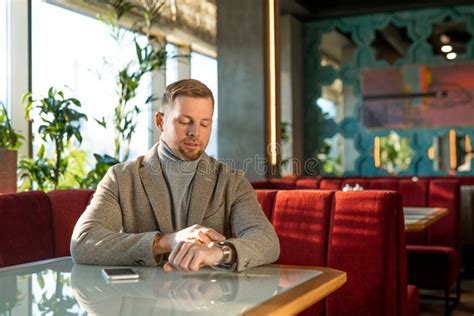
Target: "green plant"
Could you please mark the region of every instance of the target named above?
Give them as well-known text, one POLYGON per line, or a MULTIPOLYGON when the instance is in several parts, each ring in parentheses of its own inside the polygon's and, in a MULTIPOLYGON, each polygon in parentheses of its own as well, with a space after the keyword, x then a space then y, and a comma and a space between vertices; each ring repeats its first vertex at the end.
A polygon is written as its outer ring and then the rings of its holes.
POLYGON ((391 131, 388 136, 384 137, 380 137, 380 154, 381 168, 386 170, 392 174, 397 174, 401 171, 408 169, 411 161, 411 151, 408 138, 404 137, 400 137, 395 131, 391 131))
MULTIPOLYGON (((136 96, 137 90, 141 82, 145 75, 161 68, 166 64, 167 57, 165 43, 151 33, 152 26, 159 18, 165 1, 150 1, 132 2, 124 0, 110 1, 108 6, 110 10, 109 14, 105 16, 101 16, 100 19, 109 26, 113 38, 120 44, 124 37, 123 35, 126 30, 119 25, 124 15, 132 10, 142 15, 143 19, 133 25, 132 30, 135 34, 134 43, 136 55, 136 59, 131 61, 118 71, 116 78, 117 92, 117 104, 114 110, 113 123, 115 132, 114 141, 114 158, 118 161, 126 161, 129 157, 131 140, 137 126, 137 118, 143 108, 133 104, 133 100, 136 96), (142 34, 146 36, 146 44, 140 45, 137 34, 142 34)), ((102 120, 95 120, 106 129, 107 125, 104 117, 102 120)), ((155 100, 154 96, 149 96, 145 102, 145 105, 155 100)))
POLYGON ((33 100, 31 92, 23 96, 22 102, 26 104, 26 117, 29 121, 33 110, 37 110, 40 123, 38 130, 38 134, 46 144, 49 140, 52 144, 52 148, 51 152, 53 157, 48 157, 46 151, 44 144, 40 146, 36 156, 36 160, 28 158, 22 158, 19 165, 20 178, 23 182, 20 189, 32 189, 49 190, 73 186, 64 183, 64 179, 68 178, 70 172, 68 169, 70 159, 65 157, 71 152, 70 147, 72 141, 82 142, 82 138, 80 130, 81 121, 87 120, 87 116, 77 110, 81 107, 80 101, 75 98, 65 98, 63 91, 58 91, 52 87, 48 90, 47 97, 37 100, 33 100))
POLYGON ((96 161, 95 167, 87 173, 85 177, 76 177, 76 181, 79 183, 81 188, 95 188, 101 179, 103 178, 110 167, 120 162, 115 158, 105 154, 106 155, 93 154, 96 161))
POLYGON ((25 139, 21 134, 17 133, 12 127, 11 123, 11 119, 9 118, 8 113, 6 108, 2 102, 0 102, 0 148, 11 150, 17 150, 22 144, 21 140, 25 139))
POLYGON ((330 174, 336 176, 343 176, 343 171, 342 156, 339 152, 336 157, 331 157, 331 150, 332 146, 329 139, 325 139, 322 146, 319 151, 317 155, 318 160, 322 161, 322 169, 325 173, 330 174))
MULTIPOLYGON (((112 123, 114 130, 114 156, 94 154, 96 162, 95 167, 83 178, 78 180, 82 188, 95 188, 107 171, 109 167, 122 161, 128 160, 130 152, 130 145, 138 123, 137 118, 142 111, 142 107, 134 104, 137 90, 145 76, 163 67, 166 63, 167 57, 165 43, 151 33, 152 26, 159 18, 165 1, 152 1, 132 2, 124 0, 117 0, 108 2, 109 13, 98 18, 109 27, 112 38, 120 45, 124 40, 124 35, 127 30, 121 26, 121 20, 125 14, 132 10, 140 14, 143 18, 133 25, 131 30, 135 35, 133 42, 135 49, 135 59, 130 61, 118 70, 116 78, 117 104, 114 109, 112 123), (144 34, 147 42, 141 46, 136 34, 144 34)), ((107 128, 108 123, 104 117, 95 121, 103 127, 107 128)), ((151 94, 142 105, 146 105, 157 99, 151 94)))

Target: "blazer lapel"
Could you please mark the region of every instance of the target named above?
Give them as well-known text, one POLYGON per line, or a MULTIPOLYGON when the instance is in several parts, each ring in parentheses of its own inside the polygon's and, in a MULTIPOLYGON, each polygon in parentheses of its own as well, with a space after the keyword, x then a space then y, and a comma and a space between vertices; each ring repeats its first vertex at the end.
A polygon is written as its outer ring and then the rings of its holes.
POLYGON ((158 144, 157 142, 144 158, 139 173, 148 198, 152 206, 160 228, 160 232, 164 234, 172 233, 173 229, 171 213, 171 202, 167 185, 163 176, 157 150, 158 144))
POLYGON ((216 177, 208 156, 205 153, 197 167, 196 173, 193 185, 190 204, 188 215, 187 224, 188 227, 195 224, 201 224, 205 213, 209 204, 210 199, 214 191, 216 177))

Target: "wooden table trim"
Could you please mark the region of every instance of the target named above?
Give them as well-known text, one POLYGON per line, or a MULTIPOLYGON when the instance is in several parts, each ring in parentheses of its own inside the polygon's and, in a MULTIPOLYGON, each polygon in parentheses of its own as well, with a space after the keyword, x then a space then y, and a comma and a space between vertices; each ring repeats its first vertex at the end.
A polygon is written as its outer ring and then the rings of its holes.
MULTIPOLYGON (((447 208, 435 207, 432 213, 431 213, 425 218, 419 220, 413 223, 405 224, 405 231, 408 232, 419 232, 424 230, 430 226, 435 222, 444 217, 448 214, 448 210, 447 208)), ((414 207, 406 207, 409 208, 416 208, 414 207)), ((420 207, 423 208, 430 208, 428 207, 420 207)))
POLYGON ((295 315, 316 303, 341 287, 347 280, 347 276, 346 272, 326 267, 303 266, 283 265, 273 265, 281 268, 314 269, 324 272, 323 273, 289 290, 266 301, 242 314, 246 316, 253 315, 295 315))

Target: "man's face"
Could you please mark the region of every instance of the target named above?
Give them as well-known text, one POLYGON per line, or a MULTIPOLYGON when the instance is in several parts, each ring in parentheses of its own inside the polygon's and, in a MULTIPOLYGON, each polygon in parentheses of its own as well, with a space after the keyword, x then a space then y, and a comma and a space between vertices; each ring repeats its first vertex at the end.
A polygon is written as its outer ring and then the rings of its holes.
POLYGON ((212 129, 212 124, 213 106, 210 98, 199 98, 184 96, 178 96, 168 110, 164 113, 157 113, 155 118, 157 127, 162 131, 161 138, 179 158, 186 160, 195 160, 204 152, 208 144, 212 129))

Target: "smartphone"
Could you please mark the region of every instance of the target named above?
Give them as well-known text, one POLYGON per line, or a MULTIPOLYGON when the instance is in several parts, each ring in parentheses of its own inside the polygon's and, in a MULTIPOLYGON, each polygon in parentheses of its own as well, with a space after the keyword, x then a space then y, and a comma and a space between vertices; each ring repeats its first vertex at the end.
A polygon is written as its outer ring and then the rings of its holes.
POLYGON ((138 280, 139 278, 139 274, 134 271, 133 269, 129 268, 105 268, 103 269, 102 270, 102 274, 105 278, 105 279, 109 281, 122 280, 138 280))

